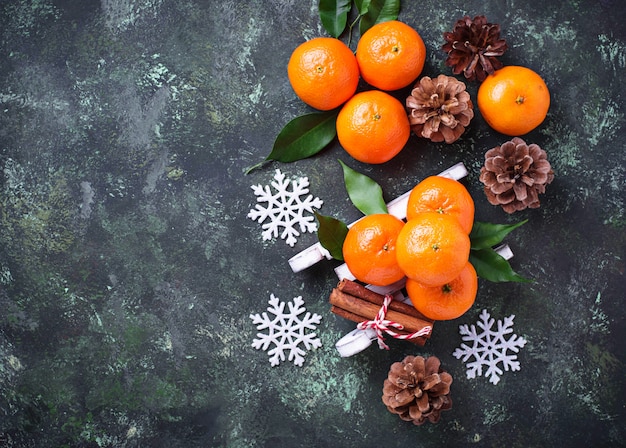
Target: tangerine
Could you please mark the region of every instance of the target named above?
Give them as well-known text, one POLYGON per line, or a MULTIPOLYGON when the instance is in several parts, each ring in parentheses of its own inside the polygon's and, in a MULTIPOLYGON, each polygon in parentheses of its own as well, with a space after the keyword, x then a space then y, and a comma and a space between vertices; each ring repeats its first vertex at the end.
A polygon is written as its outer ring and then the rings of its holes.
POLYGON ((406 223, 398 235, 396 243, 396 254, 399 267, 407 277, 429 286, 442 286, 458 276, 468 261, 470 250, 470 241, 469 236, 455 217, 435 212, 421 212, 406 223))
POLYGON ((475 269, 471 263, 467 262, 460 274, 452 280, 440 286, 428 286, 411 279, 407 279, 406 284, 407 293, 414 307, 421 313, 428 318, 434 320, 451 320, 459 317, 469 310, 474 303, 476 298, 478 287, 478 278, 475 269))
POLYGON ((359 79, 359 69, 355 56, 348 46, 338 39, 329 37, 318 37, 300 44, 292 53, 287 68, 289 81, 295 93, 303 102, 318 110, 330 110, 338 107, 352 97, 356 91, 359 79))
POLYGON ((382 90, 392 91, 405 87, 413 83, 422 71, 426 56, 426 47, 420 35, 414 28, 400 21, 392 20, 376 24, 367 30, 360 38, 357 46, 356 55, 362 78, 371 85, 382 90))
POLYGON ((428 211, 446 214, 453 216, 458 220, 466 233, 470 233, 473 225, 475 208, 473 199, 463 184, 453 179, 440 176, 430 176, 421 181, 412 189, 408 200, 406 216, 408 220, 412 219, 419 213, 428 211))
POLYGON ((520 66, 505 66, 487 77, 478 88, 477 99, 478 109, 489 126, 500 133, 511 136, 518 136, 526 134, 541 124, 546 117, 550 104, 550 94, 546 84, 539 74, 528 68, 520 66))
POLYGON ((391 214, 369 214, 362 218, 350 227, 343 244, 343 257, 348 268, 357 280, 379 286, 386 286, 400 280, 404 277, 403 271, 399 268, 396 256, 396 241, 399 233, 405 223, 391 214))
POLYGON ((377 89, 358 93, 348 100, 339 112, 336 122, 337 137, 342 147, 355 159, 363 163, 378 164, 387 162, 401 151, 410 137, 410 126, 407 114, 402 103, 398 99, 377 89))

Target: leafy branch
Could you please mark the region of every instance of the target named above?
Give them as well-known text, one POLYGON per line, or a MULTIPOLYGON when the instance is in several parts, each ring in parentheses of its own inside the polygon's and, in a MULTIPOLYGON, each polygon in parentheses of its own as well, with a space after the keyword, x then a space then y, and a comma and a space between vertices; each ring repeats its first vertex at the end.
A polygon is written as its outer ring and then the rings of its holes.
MULTIPOLYGON (((332 142, 336 136, 336 119, 340 109, 336 109, 328 112, 314 112, 299 116, 293 119, 286 124, 277 136, 270 154, 262 161, 245 169, 243 173, 247 174, 271 161, 277 161, 287 163, 310 157, 320 152, 332 142)), ((361 35, 374 24, 397 19, 400 8, 400 0, 319 0, 319 16, 324 28, 331 36, 338 38, 343 34, 347 26, 349 27, 348 45, 349 45, 353 28, 358 22, 361 35), (348 16, 354 4, 358 12, 356 19, 348 26, 348 16)))
POLYGON ((353 0, 320 0, 318 5, 319 11, 319 17, 324 28, 332 37, 339 38, 345 31, 347 25, 349 30, 348 45, 350 45, 353 27, 359 24, 359 31, 361 35, 375 24, 391 20, 396 20, 400 10, 400 0, 353 0), (357 17, 348 25, 348 17, 353 5, 353 3, 357 11, 357 17))

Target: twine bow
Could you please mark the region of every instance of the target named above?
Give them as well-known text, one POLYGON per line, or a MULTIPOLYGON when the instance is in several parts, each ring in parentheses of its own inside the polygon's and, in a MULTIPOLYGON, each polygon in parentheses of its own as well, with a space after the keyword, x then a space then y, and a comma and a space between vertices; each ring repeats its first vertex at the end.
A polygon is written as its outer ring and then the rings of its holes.
POLYGON ((376 332, 379 348, 389 350, 389 346, 384 341, 383 332, 397 339, 412 339, 430 334, 432 327, 430 326, 426 326, 420 330, 409 334, 400 334, 390 328, 398 330, 403 330, 404 326, 397 322, 385 319, 389 305, 393 298, 390 294, 386 294, 383 303, 374 320, 360 322, 357 326, 358 329, 363 330, 371 328, 376 332))

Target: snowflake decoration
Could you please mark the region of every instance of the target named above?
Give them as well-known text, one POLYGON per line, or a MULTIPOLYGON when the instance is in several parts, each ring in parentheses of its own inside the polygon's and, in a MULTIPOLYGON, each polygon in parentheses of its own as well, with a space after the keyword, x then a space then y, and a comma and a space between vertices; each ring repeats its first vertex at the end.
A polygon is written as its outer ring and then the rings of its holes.
POLYGON ((515 315, 510 316, 501 321, 497 320, 497 330, 492 329, 495 321, 485 309, 480 313, 480 319, 476 324, 483 330, 479 333, 475 325, 460 325, 459 329, 462 336, 462 340, 472 342, 471 346, 464 343, 454 351, 453 355, 465 363, 470 357, 474 357, 475 361, 467 363, 467 378, 474 378, 482 375, 483 366, 488 367, 485 376, 490 378, 490 382, 495 385, 499 382, 503 371, 497 364, 502 363, 504 370, 520 371, 520 365, 516 354, 506 354, 509 350, 516 353, 527 343, 525 339, 514 334, 508 340, 504 336, 513 332, 512 326, 515 315))
POLYGON ((280 236, 289 246, 293 247, 297 241, 299 234, 297 226, 301 232, 314 232, 318 229, 313 214, 315 208, 320 208, 324 202, 310 194, 303 199, 301 197, 309 193, 309 182, 307 177, 303 177, 296 180, 290 180, 277 168, 271 185, 277 191, 273 194, 270 186, 253 185, 252 187, 258 203, 267 203, 267 208, 257 203, 247 216, 253 220, 263 223, 262 228, 262 236, 264 241, 278 236, 281 226, 283 230, 280 236), (312 215, 305 215, 306 211, 312 215))
POLYGON ((251 314, 250 317, 259 331, 268 329, 268 333, 258 333, 252 344, 254 348, 266 351, 273 343, 274 347, 267 352, 270 357, 270 365, 275 366, 285 359, 285 352, 289 351, 288 360, 299 366, 303 365, 306 350, 315 349, 321 346, 321 340, 316 337, 316 333, 306 333, 306 330, 315 330, 316 325, 320 323, 321 318, 319 314, 307 312, 301 319, 300 315, 306 311, 303 300, 301 296, 295 297, 288 305, 289 311, 285 312, 285 303, 281 301, 271 293, 270 297, 268 311, 261 314, 251 314), (298 346, 304 344, 305 350, 298 346), (276 316, 270 318, 269 314, 276 316))

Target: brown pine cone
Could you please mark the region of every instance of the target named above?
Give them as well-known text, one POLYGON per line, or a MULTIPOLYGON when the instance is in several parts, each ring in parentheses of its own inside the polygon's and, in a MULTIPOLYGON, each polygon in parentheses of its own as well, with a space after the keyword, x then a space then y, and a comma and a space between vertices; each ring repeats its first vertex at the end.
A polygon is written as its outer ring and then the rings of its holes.
POLYGON ((480 181, 485 185, 484 190, 489 202, 494 205, 501 205, 506 212, 510 213, 527 208, 538 208, 540 204, 538 195, 545 192, 545 186, 554 180, 554 173, 549 162, 545 151, 535 144, 527 145, 525 141, 517 136, 510 141, 487 151, 485 155, 485 163, 480 172, 480 181))
POLYGON ((441 74, 435 79, 425 76, 416 83, 410 95, 406 100, 406 105, 409 110, 409 119, 412 131, 419 136, 427 138, 434 142, 441 142, 452 143, 460 137, 474 116, 473 105, 464 83, 452 77, 441 74))
POLYGON ((470 81, 477 80, 481 82, 490 74, 502 67, 502 63, 496 58, 503 55, 508 48, 505 40, 500 38, 500 25, 488 23, 485 16, 477 16, 472 19, 467 15, 455 22, 453 32, 445 32, 443 36, 446 42, 441 48, 448 54, 445 64, 452 68, 455 75, 462 73, 470 81))
POLYGON ((402 362, 397 362, 392 364, 387 378, 384 382, 382 400, 390 412, 398 415, 402 420, 411 421, 416 425, 421 425, 427 421, 435 424, 440 420, 440 412, 452 408, 452 401, 450 397, 450 386, 452 382, 452 376, 440 368, 440 361, 435 355, 425 359, 420 356, 406 356, 402 362))

